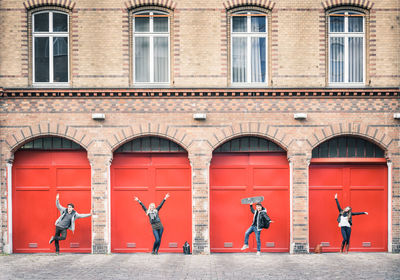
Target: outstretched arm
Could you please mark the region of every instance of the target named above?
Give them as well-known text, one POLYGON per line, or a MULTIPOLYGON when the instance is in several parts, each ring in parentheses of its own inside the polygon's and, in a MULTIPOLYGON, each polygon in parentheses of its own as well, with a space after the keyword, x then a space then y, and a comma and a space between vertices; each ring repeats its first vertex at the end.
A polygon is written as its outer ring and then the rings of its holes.
POLYGON ((90 217, 92 214, 91 213, 87 214, 82 214, 76 213, 75 217, 76 219, 90 217))
POLYGON ((337 198, 337 194, 335 194, 335 199, 337 206, 339 212, 342 212, 342 208, 340 206, 339 202, 337 198))
POLYGON ((56 205, 57 209, 61 212, 65 211, 66 208, 60 205, 59 200, 59 194, 57 194, 56 197, 56 205))
POLYGON ((169 199, 170 194, 169 196, 169 193, 167 193, 163 200, 157 208, 158 212, 159 211, 165 202, 168 197, 169 199))
POLYGON ((352 212, 352 215, 361 215, 365 214, 368 215, 368 212, 352 212))
POLYGON ((138 198, 139 197, 134 197, 135 201, 137 201, 142 207, 145 212, 147 212, 147 209, 143 204, 138 198))

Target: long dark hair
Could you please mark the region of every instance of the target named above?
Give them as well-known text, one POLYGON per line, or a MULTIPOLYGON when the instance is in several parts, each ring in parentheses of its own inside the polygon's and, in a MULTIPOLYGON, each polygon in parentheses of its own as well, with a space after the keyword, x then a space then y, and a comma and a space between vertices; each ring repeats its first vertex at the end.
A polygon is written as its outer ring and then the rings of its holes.
MULTIPOLYGON (((349 222, 351 220, 352 212, 352 208, 349 206, 348 206, 344 209, 349 208, 349 210, 347 212, 348 214, 347 215, 349 222)), ((341 215, 345 215, 343 214, 346 213, 346 211, 344 210, 342 210, 341 215)))

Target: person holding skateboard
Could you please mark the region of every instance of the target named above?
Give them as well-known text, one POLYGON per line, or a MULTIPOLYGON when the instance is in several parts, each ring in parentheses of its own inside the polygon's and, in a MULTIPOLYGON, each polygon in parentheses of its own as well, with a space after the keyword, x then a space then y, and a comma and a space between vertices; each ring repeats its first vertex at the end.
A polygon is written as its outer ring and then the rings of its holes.
POLYGON ((55 235, 50 238, 49 245, 54 241, 55 245, 56 254, 59 254, 59 240, 65 240, 67 235, 67 229, 74 231, 75 229, 75 221, 76 219, 88 217, 93 214, 80 214, 76 212, 74 208, 74 204, 69 203, 66 208, 60 205, 59 200, 59 193, 56 196, 56 206, 60 213, 60 217, 56 220, 55 224, 56 228, 55 231, 55 235))
POLYGON ((268 215, 266 210, 259 201, 256 205, 256 209, 254 210, 252 203, 250 203, 250 211, 254 214, 253 216, 253 220, 251 225, 248 229, 245 234, 245 238, 243 247, 240 249, 243 250, 249 248, 248 243, 249 237, 252 232, 255 234, 257 243, 257 255, 260 255, 261 247, 261 239, 260 241, 261 230, 264 228, 268 228, 270 223, 272 222, 268 215))
POLYGON ((340 250, 341 254, 343 252, 348 253, 351 232, 352 220, 352 216, 365 214, 368 215, 368 212, 352 212, 352 207, 348 206, 343 210, 340 206, 339 202, 337 198, 337 192, 335 195, 335 199, 339 213, 337 220, 339 224, 338 225, 341 229, 341 231, 343 239, 340 250), (346 249, 345 247, 346 244, 346 249))
POLYGON ((157 255, 161 242, 161 240, 164 229, 160 219, 158 213, 168 197, 170 196, 168 192, 165 197, 158 207, 156 208, 154 203, 150 203, 148 210, 144 205, 139 199, 138 197, 133 198, 142 206, 142 207, 148 217, 153 230, 153 234, 155 238, 155 243, 154 241, 152 252, 150 253, 157 255))

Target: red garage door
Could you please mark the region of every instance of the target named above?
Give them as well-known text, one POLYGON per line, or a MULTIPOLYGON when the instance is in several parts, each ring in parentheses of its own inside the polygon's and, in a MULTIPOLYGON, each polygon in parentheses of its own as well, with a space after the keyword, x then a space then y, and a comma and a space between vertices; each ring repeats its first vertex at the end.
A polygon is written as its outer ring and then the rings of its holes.
POLYGON ((160 252, 182 252, 182 247, 186 240, 191 244, 191 168, 186 152, 174 143, 167 140, 154 137, 147 137, 134 140, 123 146, 115 152, 111 168, 111 184, 112 188, 111 199, 111 226, 112 242, 111 246, 112 252, 150 252, 153 246, 154 238, 149 220, 142 208, 134 199, 136 195, 147 207, 152 201, 158 206, 166 194, 170 193, 170 198, 166 201, 160 212, 160 216, 164 229, 161 245, 160 252))
POLYGON ((362 139, 356 139, 348 137, 342 137, 324 144, 330 146, 337 147, 339 142, 341 146, 332 153, 328 152, 334 148, 329 148, 323 158, 319 157, 325 151, 313 151, 313 158, 310 170, 309 212, 310 216, 310 249, 313 250, 317 244, 322 244, 324 251, 339 251, 342 238, 337 222, 338 212, 334 198, 336 192, 342 208, 351 206, 353 212, 368 212, 369 215, 354 216, 350 244, 350 251, 387 251, 387 231, 388 227, 387 220, 388 203, 387 198, 387 170, 386 161, 383 157, 383 151, 378 147, 369 143, 367 147, 362 139), (336 154, 344 149, 348 150, 342 154, 343 158, 334 157, 336 154), (350 160, 354 163, 339 163, 350 160))
MULTIPOLYGON (((210 240, 212 252, 239 252, 243 245, 245 232, 251 224, 253 216, 248 205, 241 205, 241 198, 256 196, 265 196, 263 204, 273 222, 268 230, 263 230, 261 234, 261 252, 289 252, 290 229, 289 184, 289 166, 286 153, 272 142, 254 137, 243 137, 226 143, 215 151, 211 162, 210 173, 210 240), (248 150, 259 150, 268 152, 241 152, 248 150), (239 152, 222 152, 227 150, 239 152)), ((256 251, 256 243, 254 234, 252 234, 249 243, 250 251, 256 251)))
MULTIPOLYGON (((91 213, 91 178, 90 167, 87 157, 86 151, 79 149, 77 145, 68 140, 50 137, 35 140, 26 145, 16 152, 12 172, 13 230, 13 253, 54 252, 54 245, 49 245, 48 241, 55 231, 55 222, 59 216, 59 212, 55 204, 56 193, 60 193, 60 202, 62 206, 66 207, 68 203, 73 202, 78 213, 91 213), (68 150, 37 150, 41 148, 54 148, 63 149, 66 145, 68 150)), ((77 219, 75 233, 68 231, 66 240, 60 242, 60 252, 91 252, 91 218, 77 219)))

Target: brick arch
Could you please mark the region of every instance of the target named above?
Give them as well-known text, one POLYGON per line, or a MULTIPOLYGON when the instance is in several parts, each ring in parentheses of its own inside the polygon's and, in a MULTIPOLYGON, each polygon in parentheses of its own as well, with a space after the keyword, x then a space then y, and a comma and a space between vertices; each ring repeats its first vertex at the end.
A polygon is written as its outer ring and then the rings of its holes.
POLYGON ((171 127, 167 125, 152 125, 150 122, 146 125, 137 125, 122 129, 118 132, 113 135, 111 139, 108 140, 113 153, 117 149, 124 144, 137 138, 153 136, 167 139, 177 144, 189 152, 190 140, 184 131, 171 127))
POLYGON ((326 10, 337 7, 342 6, 352 6, 359 7, 370 10, 374 4, 373 2, 366 0, 326 0, 321 3, 324 9, 326 10))
POLYGON ((171 0, 132 0, 128 1, 125 1, 125 5, 127 10, 129 10, 140 7, 147 6, 157 6, 166 8, 171 10, 175 9, 176 5, 176 2, 171 0))
POLYGON ((87 151, 91 143, 91 139, 87 137, 85 133, 75 128, 69 127, 61 124, 55 123, 42 123, 32 126, 27 126, 23 128, 16 131, 6 138, 5 142, 8 147, 5 153, 5 157, 7 161, 12 161, 14 152, 18 150, 22 146, 27 143, 33 140, 41 137, 54 136, 68 139, 80 145, 87 151))
POLYGON ((289 145, 289 140, 285 133, 280 130, 274 126, 264 125, 260 123, 243 123, 227 127, 213 134, 211 141, 209 141, 212 148, 214 150, 222 144, 235 138, 247 136, 254 136, 264 138, 273 142, 279 146, 287 152, 289 145))
POLYGON ((53 6, 65 8, 71 10, 73 9, 76 3, 74 1, 68 0, 27 0, 29 1, 25 1, 23 4, 27 10, 29 10, 40 7, 47 6, 53 6))
POLYGON ((336 137, 345 136, 351 136, 363 138, 377 145, 385 151, 387 152, 392 141, 391 137, 381 131, 377 128, 367 125, 356 124, 346 123, 341 123, 334 126, 330 126, 329 128, 325 128, 321 129, 314 134, 312 140, 310 141, 311 149, 313 149, 324 142, 328 140, 336 137))
POLYGON ((256 6, 264 8, 271 10, 274 8, 275 4, 275 2, 268 0, 227 0, 229 1, 225 1, 223 4, 226 10, 229 10, 237 7, 244 6, 256 6))

